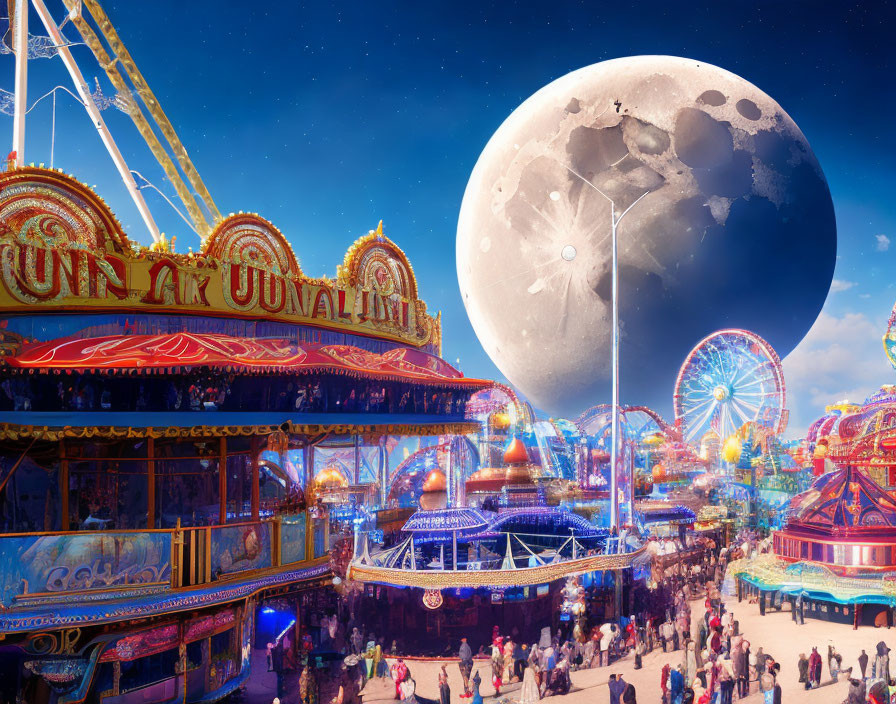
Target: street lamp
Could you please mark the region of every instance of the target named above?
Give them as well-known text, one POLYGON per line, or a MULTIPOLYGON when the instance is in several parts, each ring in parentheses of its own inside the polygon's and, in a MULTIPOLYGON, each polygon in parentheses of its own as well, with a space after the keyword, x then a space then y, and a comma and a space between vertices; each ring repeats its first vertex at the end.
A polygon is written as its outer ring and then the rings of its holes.
POLYGON ((648 190, 643 193, 617 217, 615 202, 595 185, 567 165, 567 170, 606 199, 611 204, 612 274, 612 340, 611 344, 612 414, 611 441, 610 521, 610 528, 618 527, 619 520, 617 474, 617 467, 619 446, 618 429, 619 397, 619 351, 618 288, 618 250, 617 231, 619 223, 638 202, 652 191, 648 190))

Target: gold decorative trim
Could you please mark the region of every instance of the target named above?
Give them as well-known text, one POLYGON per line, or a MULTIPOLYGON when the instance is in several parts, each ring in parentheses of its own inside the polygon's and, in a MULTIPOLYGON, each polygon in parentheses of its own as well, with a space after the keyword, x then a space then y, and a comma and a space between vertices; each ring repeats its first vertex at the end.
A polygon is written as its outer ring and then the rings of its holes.
POLYGON ((418 290, 416 276, 408 258, 401 248, 383 234, 383 221, 380 220, 375 230, 370 230, 367 234, 360 237, 350 246, 345 255, 343 264, 337 268, 337 280, 351 287, 359 285, 361 273, 359 269, 367 252, 378 247, 387 251, 407 268, 409 291, 405 293, 408 298, 417 298, 418 290))
POLYGON ((288 422, 277 425, 239 425, 176 427, 140 427, 108 426, 60 427, 8 424, 0 424, 0 440, 12 441, 35 438, 54 442, 64 438, 82 439, 99 438, 119 439, 152 437, 156 439, 163 438, 223 437, 266 435, 282 430, 291 434, 312 436, 326 433, 338 435, 370 435, 374 436, 395 435, 435 436, 440 435, 465 435, 477 432, 479 425, 475 422, 458 422, 427 424, 297 424, 288 422))

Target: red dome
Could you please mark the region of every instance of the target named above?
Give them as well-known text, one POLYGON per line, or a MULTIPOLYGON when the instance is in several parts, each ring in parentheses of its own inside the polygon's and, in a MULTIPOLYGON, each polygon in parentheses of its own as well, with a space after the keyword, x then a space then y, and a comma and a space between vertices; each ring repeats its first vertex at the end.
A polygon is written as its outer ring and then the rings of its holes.
POLYGON ((427 474, 422 487, 422 492, 443 492, 447 490, 447 481, 445 473, 440 470, 442 469, 434 468, 427 474))
POLYGON ((505 449, 503 457, 504 463, 507 465, 528 463, 529 459, 527 451, 520 438, 514 437, 505 449))

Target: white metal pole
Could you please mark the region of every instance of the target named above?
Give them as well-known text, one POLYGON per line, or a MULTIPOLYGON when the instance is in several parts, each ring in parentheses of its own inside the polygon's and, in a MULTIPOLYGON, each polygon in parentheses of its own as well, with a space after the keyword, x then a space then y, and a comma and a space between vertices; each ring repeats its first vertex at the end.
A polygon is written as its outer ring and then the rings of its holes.
POLYGON ((452 451, 455 438, 452 436, 449 440, 447 446, 447 456, 446 460, 447 470, 447 506, 452 508, 456 506, 456 482, 454 462, 454 454, 452 451))
POLYGON ((56 109, 56 92, 54 89, 52 96, 52 111, 51 134, 51 144, 50 167, 52 170, 54 167, 55 139, 56 109))
MULTIPOLYGON (((54 21, 43 0, 31 0, 47 31, 52 39, 81 99, 117 169, 130 195, 142 217, 154 241, 160 241, 160 232, 144 199, 125 161, 103 119, 94 101, 89 89, 59 28, 54 21)), ((17 0, 17 3, 25 4, 25 0, 17 0)), ((18 75, 17 77, 17 102, 18 100, 18 75)), ((19 157, 21 163, 21 153, 19 157)))
MULTIPOLYGON (((611 447, 611 528, 619 526, 619 516, 617 470, 619 443, 619 323, 618 282, 619 275, 618 266, 618 224, 633 207, 651 191, 646 191, 622 212, 617 218, 615 214, 615 204, 610 198, 611 208, 612 261, 612 357, 611 361, 612 369, 612 424, 611 447)), ((629 499, 627 503, 631 504, 631 477, 629 483, 629 499)))
POLYGON ((28 51, 28 17, 29 7, 28 0, 15 0, 14 46, 15 50, 15 95, 13 137, 12 149, 16 154, 16 166, 24 165, 25 151, 25 123, 27 107, 27 73, 28 51))
POLYGON ((619 378, 618 321, 618 264, 617 221, 615 214, 615 204, 611 202, 612 277, 612 329, 611 352, 611 401, 612 405, 611 446, 610 517, 610 528, 618 528, 619 519, 617 470, 618 454, 618 411, 619 395, 618 388, 619 378))

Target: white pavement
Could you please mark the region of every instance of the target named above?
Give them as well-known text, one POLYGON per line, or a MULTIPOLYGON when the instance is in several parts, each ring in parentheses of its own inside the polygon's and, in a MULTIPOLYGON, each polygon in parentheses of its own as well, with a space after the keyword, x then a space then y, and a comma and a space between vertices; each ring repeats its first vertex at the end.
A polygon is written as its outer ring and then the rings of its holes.
MULTIPOLYGON (((842 668, 854 667, 854 674, 859 672, 857 658, 863 648, 872 660, 876 644, 882 640, 893 649, 893 660, 896 661, 896 629, 879 629, 864 627, 854 631, 851 626, 808 619, 803 626, 794 625, 789 610, 770 611, 764 616, 759 615, 757 605, 749 605, 746 600, 739 604, 735 597, 726 597, 725 604, 740 624, 740 631, 750 643, 753 654, 761 647, 781 664, 780 682, 783 703, 796 702, 811 704, 840 704, 846 699, 848 685, 843 675, 837 685, 828 685, 806 692, 798 681, 797 661, 801 652, 808 656, 815 645, 825 660, 828 645, 833 644, 843 658, 842 668)), ((663 653, 657 649, 644 657, 642 670, 634 670, 634 657, 630 655, 608 667, 577 671, 571 674, 573 689, 568 695, 545 699, 552 704, 601 704, 609 702, 607 683, 609 674, 620 674, 636 688, 638 703, 643 704, 660 704, 660 676, 663 665, 668 662, 673 667, 681 663, 682 651, 663 653)), ((438 673, 443 661, 425 660, 406 660, 417 686, 418 696, 438 700, 438 673)), ((456 661, 447 662, 452 704, 470 704, 468 699, 461 700, 462 682, 456 661)), ((364 703, 396 701, 388 698, 395 691, 382 682, 372 681, 365 692, 364 703)), ((478 660, 473 670, 481 668, 481 691, 486 700, 494 696, 489 662, 478 660)), ((519 699, 519 683, 502 688, 502 696, 514 703, 519 699)), ((703 614, 703 599, 691 602, 694 620, 703 614)), ((761 697, 755 692, 744 701, 750 704, 761 702, 761 697)), ((823 680, 829 676, 826 661, 823 667, 823 680)))

